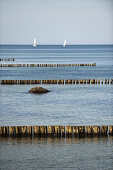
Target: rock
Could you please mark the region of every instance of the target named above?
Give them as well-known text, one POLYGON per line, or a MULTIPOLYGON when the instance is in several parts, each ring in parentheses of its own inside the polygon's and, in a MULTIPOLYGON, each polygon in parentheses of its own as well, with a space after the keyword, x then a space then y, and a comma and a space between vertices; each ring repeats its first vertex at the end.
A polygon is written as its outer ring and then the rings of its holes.
POLYGON ((34 93, 41 94, 45 93, 50 92, 50 91, 41 87, 34 87, 33 89, 32 87, 29 91, 29 92, 34 93))

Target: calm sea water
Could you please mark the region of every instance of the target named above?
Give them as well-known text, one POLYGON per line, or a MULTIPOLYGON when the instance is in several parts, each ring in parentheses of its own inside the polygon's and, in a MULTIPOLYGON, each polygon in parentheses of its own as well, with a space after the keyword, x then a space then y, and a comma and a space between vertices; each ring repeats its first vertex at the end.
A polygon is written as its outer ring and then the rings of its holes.
MULTIPOLYGON (((52 91, 49 93, 41 95, 31 94, 28 91, 33 87, 38 85, 0 85, 0 126, 11 125, 113 125, 113 85, 109 84, 109 85, 67 85, 40 85, 52 91)), ((0 138, 0 164, 1 169, 61 169, 65 168, 70 169, 112 169, 113 163, 113 139, 109 138, 77 139, 5 139, 0 138)), ((92 63, 96 62, 97 66, 95 67, 54 67, 48 68, 40 67, 6 68, 0 68, 0 80, 5 79, 45 79, 90 79, 94 78, 113 79, 113 45, 68 45, 64 48, 58 45, 40 45, 34 48, 30 45, 0 45, 0 58, 9 58, 14 57, 16 61, 12 62, 1 61, 0 63, 75 63, 92 63)))
MULTIPOLYGON (((105 124, 108 125, 113 124, 113 85, 41 85, 46 88, 52 91, 48 94, 38 95, 31 94, 28 92, 31 88, 37 85, 0 85, 0 94, 1 98, 0 107, 0 125, 52 125, 57 124, 70 125, 74 124, 79 125, 92 125, 96 124, 101 125, 105 124)), ((0 79, 32 79, 30 80, 37 79, 86 79, 97 78, 104 79, 108 78, 113 79, 113 45, 67 45, 65 48, 59 45, 40 45, 34 48, 30 45, 0 45, 0 58, 7 58, 14 57, 15 61, 11 63, 92 63, 96 62, 97 66, 95 67, 51 67, 46 68, 42 67, 28 67, 0 68, 0 79)))
POLYGON ((16 170, 14 169, 21 170, 25 169, 29 170, 33 169, 46 170, 51 170, 49 169, 56 170, 65 170, 63 169, 70 170, 79 170, 77 169, 84 170, 112 170, 113 164, 113 138, 111 137, 109 138, 88 138, 74 139, 70 138, 66 139, 55 139, 47 138, 49 139, 44 139, 32 138, 34 139, 27 138, 13 139, 15 138, 5 139, 0 139, 0 144, 2 145, 0 148, 0 168, 4 170, 16 170))

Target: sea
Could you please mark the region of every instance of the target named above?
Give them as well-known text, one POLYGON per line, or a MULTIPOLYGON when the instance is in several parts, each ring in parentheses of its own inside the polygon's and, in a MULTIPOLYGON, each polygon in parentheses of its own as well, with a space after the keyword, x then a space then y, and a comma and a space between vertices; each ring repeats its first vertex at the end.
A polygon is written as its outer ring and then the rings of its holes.
MULTIPOLYGON (((60 85, 56 84, 44 85, 0 85, 0 126, 45 125, 86 125, 113 125, 113 84, 86 84, 60 85), (40 86, 49 90, 51 92, 41 95, 33 94, 29 93, 30 88, 40 86)), ((91 64, 95 62, 97 66, 89 67, 67 67, 11 67, 0 67, 0 80, 34 80, 65 79, 113 79, 113 45, 67 45, 64 47, 61 45, 38 45, 34 47, 31 45, 0 45, 0 59, 9 58, 14 58, 14 61, 0 61, 0 64, 91 64)), ((57 139, 21 138, 0 138, 0 168, 3 169, 69 169, 112 169, 113 165, 113 137, 107 136, 109 137, 95 138, 65 138, 57 139)))

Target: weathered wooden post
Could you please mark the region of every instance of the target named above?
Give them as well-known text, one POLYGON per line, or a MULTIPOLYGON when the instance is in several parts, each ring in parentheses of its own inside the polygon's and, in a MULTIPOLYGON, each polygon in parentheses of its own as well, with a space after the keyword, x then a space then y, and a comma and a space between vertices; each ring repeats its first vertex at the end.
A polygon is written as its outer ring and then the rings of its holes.
POLYGON ((72 84, 72 80, 70 78, 68 81, 68 84, 72 84))
POLYGON ((92 80, 88 79, 87 80, 87 84, 90 84, 90 81, 92 80))
POLYGON ((47 133, 48 131, 47 136, 50 137, 54 137, 55 133, 55 126, 48 126, 47 129, 47 133))
POLYGON ((83 84, 83 80, 81 78, 80 80, 80 84, 83 84))
POLYGON ((108 126, 102 126, 101 129, 101 135, 103 136, 107 136, 108 130, 108 126))
POLYGON ((112 80, 111 78, 110 83, 113 84, 113 79, 112 80))
POLYGON ((75 80, 72 80, 72 84, 75 84, 75 80))
POLYGON ((95 84, 95 79, 91 79, 91 84, 95 84))
POLYGON ((92 134, 95 136, 100 136, 100 126, 92 126, 92 134))
POLYGON ((31 126, 27 126, 27 136, 30 136, 31 137, 33 133, 33 127, 31 126))
POLYGON ((15 126, 15 137, 21 137, 22 136, 21 127, 22 126, 15 126))
POLYGON ((105 79, 105 84, 107 84, 107 79, 105 79))
POLYGON ((73 133, 74 137, 77 137, 79 133, 78 128, 78 126, 73 126, 73 133))
POLYGON ((86 84, 86 79, 84 79, 84 84, 86 84))
POLYGON ((55 137, 61 137, 61 127, 59 126, 55 126, 55 137))
POLYGON ((92 126, 86 126, 86 132, 87 136, 92 136, 93 135, 92 126))
POLYGON ((76 84, 79 84, 79 80, 76 80, 76 84))
POLYGON ((95 80, 95 84, 97 84, 98 80, 96 78, 95 80))
POLYGON ((73 127, 71 126, 66 126, 66 137, 72 137, 73 135, 73 127))
POLYGON ((109 135, 113 135, 113 126, 109 126, 109 135))
POLYGON ((10 137, 15 137, 15 126, 10 126, 9 130, 10 134, 10 137))
POLYGON ((65 84, 68 84, 68 80, 65 80, 65 84))
POLYGON ((61 130, 61 134, 64 139, 65 136, 65 126, 60 126, 61 130))
POLYGON ((40 126, 40 131, 41 137, 47 137, 47 126, 40 126))
POLYGON ((80 137, 83 136, 85 136, 85 126, 78 126, 78 132, 80 137))
POLYGON ((27 136, 27 126, 21 126, 21 136, 27 136))
POLYGON ((98 79, 98 84, 100 84, 100 79, 98 79))
MULTIPOLYGON (((40 128, 40 126, 33 126, 34 136, 35 137, 41 137, 40 128)), ((31 132, 31 129, 30 130, 31 132)))

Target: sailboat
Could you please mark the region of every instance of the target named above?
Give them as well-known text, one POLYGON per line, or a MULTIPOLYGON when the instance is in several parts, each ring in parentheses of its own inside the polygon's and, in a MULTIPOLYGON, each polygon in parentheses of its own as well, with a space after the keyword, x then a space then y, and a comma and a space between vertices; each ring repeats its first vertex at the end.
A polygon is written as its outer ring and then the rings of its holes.
POLYGON ((64 40, 63 47, 67 46, 66 45, 66 40, 64 40))
POLYGON ((37 45, 36 39, 34 37, 33 47, 36 47, 37 45))

